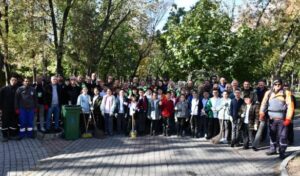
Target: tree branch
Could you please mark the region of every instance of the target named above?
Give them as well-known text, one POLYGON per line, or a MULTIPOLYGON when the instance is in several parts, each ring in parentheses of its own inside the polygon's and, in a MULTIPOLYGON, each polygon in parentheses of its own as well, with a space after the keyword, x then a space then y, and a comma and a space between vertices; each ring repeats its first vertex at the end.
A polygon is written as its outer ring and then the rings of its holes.
POLYGON ((268 0, 267 4, 266 5, 263 9, 259 16, 259 17, 256 23, 255 28, 258 28, 259 27, 261 23, 260 23, 263 16, 265 12, 271 1, 272 0, 268 0))

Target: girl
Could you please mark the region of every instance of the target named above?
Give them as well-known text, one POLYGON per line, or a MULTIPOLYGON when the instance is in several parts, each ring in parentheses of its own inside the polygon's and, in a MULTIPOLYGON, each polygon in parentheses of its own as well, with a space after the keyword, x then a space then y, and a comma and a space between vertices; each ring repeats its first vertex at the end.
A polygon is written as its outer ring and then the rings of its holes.
POLYGON ((177 136, 184 136, 185 131, 184 126, 185 128, 185 122, 188 117, 188 102, 186 100, 185 95, 180 95, 180 98, 175 107, 175 120, 177 123, 177 136))
POLYGON ((128 130, 130 134, 130 131, 136 131, 136 118, 137 102, 137 97, 135 95, 131 95, 131 101, 129 105, 129 117, 130 115, 128 122, 128 130))
POLYGON ((229 133, 230 121, 231 118, 230 113, 230 107, 231 99, 229 97, 229 93, 226 89, 223 93, 223 98, 221 100, 220 109, 218 115, 219 120, 221 128, 223 124, 223 128, 222 137, 220 141, 220 143, 227 144, 228 142, 229 133))
POLYGON ((77 101, 77 105, 81 106, 82 110, 82 117, 80 121, 81 121, 80 123, 81 131, 83 134, 85 126, 87 121, 89 117, 90 110, 91 104, 92 104, 90 95, 88 95, 88 89, 85 87, 82 88, 82 93, 78 96, 77 101))
POLYGON ((154 92, 150 101, 150 105, 148 113, 148 117, 151 121, 150 132, 151 137, 152 135, 155 136, 157 134, 158 130, 159 121, 161 118, 160 114, 159 101, 158 97, 156 92, 154 92))

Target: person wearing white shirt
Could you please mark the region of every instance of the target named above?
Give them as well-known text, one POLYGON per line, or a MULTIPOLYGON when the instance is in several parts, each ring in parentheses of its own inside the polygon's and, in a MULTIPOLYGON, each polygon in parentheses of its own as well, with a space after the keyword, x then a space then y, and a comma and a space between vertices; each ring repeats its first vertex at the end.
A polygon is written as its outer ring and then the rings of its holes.
POLYGON ((251 98, 249 97, 244 97, 244 104, 243 104, 241 109, 242 109, 241 119, 243 123, 242 128, 243 145, 243 149, 248 149, 249 147, 249 143, 253 143, 254 137, 257 130, 258 125, 259 121, 259 105, 253 104, 251 98))
POLYGON ((222 93, 223 97, 221 100, 221 104, 219 110, 218 116, 220 124, 220 128, 221 127, 223 126, 222 139, 221 137, 220 143, 228 144, 229 129, 231 121, 230 122, 231 117, 229 113, 230 111, 230 107, 231 99, 229 97, 229 92, 225 91, 224 90, 223 95, 222 93))
POLYGON ((199 98, 199 96, 197 92, 195 91, 194 90, 192 94, 191 107, 190 111, 191 113, 191 117, 190 121, 192 136, 193 137, 199 138, 200 136, 200 128, 199 130, 200 122, 200 118, 202 107, 202 102, 199 98))
POLYGON ((208 113, 209 120, 208 121, 208 134, 206 138, 206 139, 210 139, 215 136, 219 134, 220 126, 219 122, 218 115, 220 109, 221 103, 221 99, 219 98, 219 94, 218 89, 213 89, 213 97, 209 99, 209 100, 206 105, 205 109, 208 113))
POLYGON ((118 134, 124 133, 125 135, 126 129, 126 121, 128 109, 128 99, 126 98, 124 90, 120 90, 119 93, 119 94, 116 99, 116 108, 117 126, 117 130, 118 134))
POLYGON ((116 104, 115 96, 112 94, 112 90, 108 88, 107 91, 107 93, 103 98, 101 105, 101 112, 104 117, 105 127, 105 133, 109 135, 113 135, 113 114, 115 110, 116 104))

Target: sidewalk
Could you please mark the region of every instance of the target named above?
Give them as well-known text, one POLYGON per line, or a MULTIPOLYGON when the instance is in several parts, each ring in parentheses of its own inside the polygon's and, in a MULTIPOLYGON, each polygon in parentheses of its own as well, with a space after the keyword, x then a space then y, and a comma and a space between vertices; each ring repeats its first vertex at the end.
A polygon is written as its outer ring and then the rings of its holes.
MULTIPOLYGON (((249 150, 243 150, 239 148, 232 149, 226 145, 213 145, 207 141, 187 137, 183 138, 172 137, 168 138, 161 136, 154 137, 150 136, 141 137, 134 140, 121 136, 115 136, 104 140, 94 139, 80 139, 72 142, 60 139, 51 141, 42 142, 38 140, 27 139, 20 141, 10 141, 7 143, 1 143, 0 148, 0 175, 61 175, 65 176, 70 175, 126 175, 130 176, 137 175, 176 175, 180 176, 209 175, 277 175, 281 160, 276 156, 265 156, 266 149, 256 152, 249 150)), ((288 151, 293 151, 300 150, 300 119, 295 121, 295 146, 289 147, 288 151)))

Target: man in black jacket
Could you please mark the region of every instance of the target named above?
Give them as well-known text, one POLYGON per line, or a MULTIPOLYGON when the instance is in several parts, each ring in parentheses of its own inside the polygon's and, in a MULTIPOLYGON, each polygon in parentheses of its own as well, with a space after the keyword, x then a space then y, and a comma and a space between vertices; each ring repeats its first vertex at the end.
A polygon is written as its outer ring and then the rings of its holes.
POLYGON ((242 106, 244 102, 242 98, 241 97, 241 93, 239 89, 236 89, 234 93, 235 97, 236 98, 232 99, 230 106, 230 114, 232 118, 232 136, 231 147, 237 146, 239 142, 239 136, 241 128, 241 110, 241 106, 242 106))
POLYGON ((10 137, 17 137, 18 131, 18 117, 16 113, 15 112, 15 99, 14 99, 16 91, 18 87, 17 84, 17 80, 15 77, 11 77, 9 85, 4 87, 0 90, 0 111, 2 111, 2 131, 3 137, 2 142, 7 142, 10 137))
POLYGON ((51 127, 51 119, 53 113, 53 118, 55 122, 55 131, 58 132, 59 132, 59 123, 60 107, 62 103, 62 97, 61 92, 62 94, 61 88, 58 84, 58 80, 56 76, 52 76, 51 79, 51 84, 49 85, 45 88, 46 98, 46 109, 48 109, 48 112, 46 122, 46 129, 48 133, 51 127))

